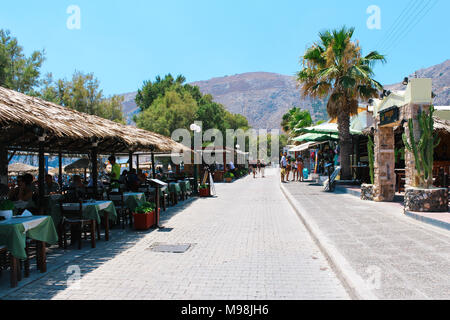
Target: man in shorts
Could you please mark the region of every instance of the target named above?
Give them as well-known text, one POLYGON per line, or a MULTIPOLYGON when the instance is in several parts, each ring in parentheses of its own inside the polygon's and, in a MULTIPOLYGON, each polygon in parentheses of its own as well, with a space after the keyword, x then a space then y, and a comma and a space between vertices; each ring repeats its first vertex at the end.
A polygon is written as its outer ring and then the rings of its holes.
POLYGON ((285 152, 282 157, 280 161, 281 175, 281 182, 284 183, 285 183, 285 179, 287 163, 287 153, 285 152))

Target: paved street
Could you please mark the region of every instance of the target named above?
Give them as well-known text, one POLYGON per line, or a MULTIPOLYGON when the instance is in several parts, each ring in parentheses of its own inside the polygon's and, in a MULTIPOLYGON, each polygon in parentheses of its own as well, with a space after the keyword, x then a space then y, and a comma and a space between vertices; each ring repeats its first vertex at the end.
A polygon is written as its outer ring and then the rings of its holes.
POLYGON ((450 232, 415 220, 403 214, 403 207, 393 203, 377 203, 369 201, 363 201, 353 195, 323 192, 321 187, 307 182, 303 183, 291 183, 282 185, 296 199, 299 211, 305 214, 309 223, 314 223, 320 231, 323 241, 327 241, 348 263, 347 267, 353 269, 357 275, 371 285, 370 289, 377 298, 384 299, 450 299, 450 232))
POLYGON ((60 264, 58 268, 20 288, 7 292, 3 275, 0 290, 0 298, 7 299, 228 299, 349 299, 349 295, 297 216, 281 192, 276 170, 268 170, 266 179, 248 177, 230 184, 216 184, 218 197, 190 201, 168 210, 161 218, 166 230, 162 231, 141 232, 116 230, 113 234, 113 239, 108 243, 101 241, 96 249, 84 248, 81 254, 74 250, 67 254, 52 258, 60 264), (160 244, 193 244, 186 253, 163 253, 150 250, 151 245, 160 244), (68 277, 79 267, 82 279, 67 287, 68 277))

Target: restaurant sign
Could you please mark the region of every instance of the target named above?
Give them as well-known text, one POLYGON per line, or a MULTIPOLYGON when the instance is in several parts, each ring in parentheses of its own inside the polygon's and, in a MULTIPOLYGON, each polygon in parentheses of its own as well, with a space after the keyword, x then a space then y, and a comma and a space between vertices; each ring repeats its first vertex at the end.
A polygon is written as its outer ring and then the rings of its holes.
POLYGON ((399 107, 395 106, 388 108, 381 111, 380 112, 380 126, 383 126, 397 124, 399 121, 399 107))

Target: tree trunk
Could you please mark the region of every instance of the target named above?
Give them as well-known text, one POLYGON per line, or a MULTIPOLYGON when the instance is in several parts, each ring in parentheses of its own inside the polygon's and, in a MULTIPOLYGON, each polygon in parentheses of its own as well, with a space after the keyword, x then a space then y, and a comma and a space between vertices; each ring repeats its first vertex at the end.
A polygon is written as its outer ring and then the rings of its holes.
POLYGON ((351 180, 352 178, 351 169, 350 156, 352 152, 352 140, 350 132, 350 117, 348 113, 341 112, 338 116, 338 124, 340 151, 341 180, 351 180))

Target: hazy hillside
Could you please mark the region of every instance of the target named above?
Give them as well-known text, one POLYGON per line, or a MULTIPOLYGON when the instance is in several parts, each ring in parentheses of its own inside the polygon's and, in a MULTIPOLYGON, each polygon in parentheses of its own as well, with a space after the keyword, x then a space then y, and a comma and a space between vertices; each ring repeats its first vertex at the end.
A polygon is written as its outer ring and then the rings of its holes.
MULTIPOLYGON (((410 78, 414 78, 416 74, 418 78, 431 78, 433 83, 433 92, 437 95, 434 99, 434 104, 443 106, 446 105, 450 105, 450 59, 442 63, 425 69, 418 70, 415 74, 409 75, 410 78)), ((396 90, 404 90, 405 88, 404 84, 399 83, 392 85, 386 86, 386 88, 396 90)), ((402 77, 399 78, 402 79, 402 77)))
MULTIPOLYGON (((296 84, 294 77, 274 73, 260 72, 254 72, 222 77, 191 83, 200 87, 201 91, 212 95, 216 101, 222 104, 232 113, 239 113, 246 116, 252 126, 257 129, 265 129, 280 128, 281 116, 294 105, 310 111, 315 121, 327 118, 325 102, 302 98, 296 84)), ((436 96, 435 105, 450 105, 450 59, 441 64, 425 69, 417 71, 417 77, 433 78, 433 89, 436 96)), ((134 101, 135 93, 125 93, 124 110, 129 120, 139 111, 134 101)), ((385 86, 389 89, 404 89, 402 83, 385 86)), ((404 76, 400 75, 399 80, 404 76)))
MULTIPOLYGON (((309 99, 302 99, 293 77, 273 73, 255 72, 210 79, 211 80, 196 82, 191 83, 200 87, 202 93, 212 95, 216 101, 222 104, 232 113, 239 113, 247 117, 251 125, 255 128, 267 129, 280 128, 281 117, 286 111, 294 106, 296 106, 310 110, 315 120, 326 119, 326 114, 324 104, 320 101, 312 101, 309 99)), ((124 104, 124 111, 127 115, 138 112, 134 99, 135 93, 129 93, 124 95, 125 99, 124 104)))

